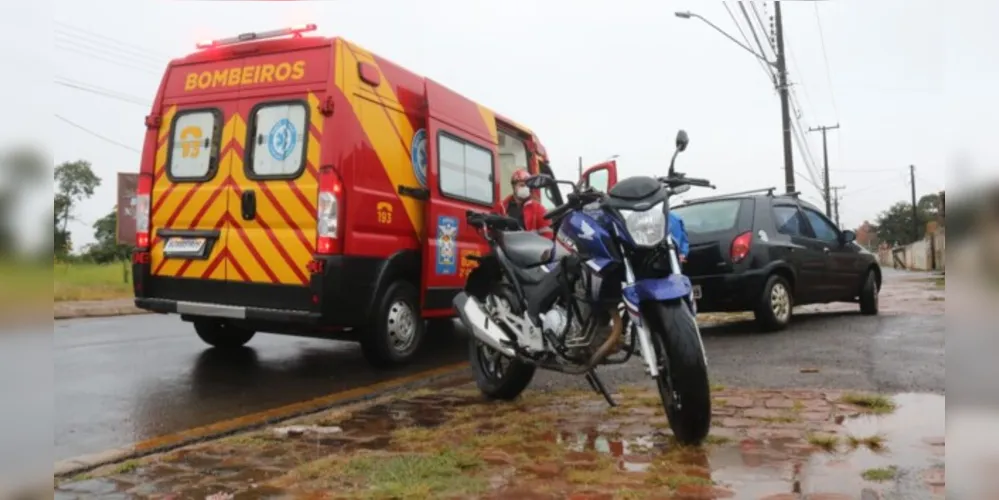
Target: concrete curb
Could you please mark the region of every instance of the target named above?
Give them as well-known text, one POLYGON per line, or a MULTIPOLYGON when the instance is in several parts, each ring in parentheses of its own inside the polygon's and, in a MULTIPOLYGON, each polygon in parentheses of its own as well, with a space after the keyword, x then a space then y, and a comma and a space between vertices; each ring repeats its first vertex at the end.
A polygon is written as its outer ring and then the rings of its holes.
POLYGON ((179 432, 176 439, 165 439, 159 438, 127 446, 75 457, 55 462, 53 476, 57 479, 62 479, 107 465, 171 450, 199 442, 207 441, 253 429, 351 404, 363 402, 397 392, 416 389, 432 385, 443 388, 472 382, 467 363, 463 362, 371 385, 373 389, 367 392, 346 391, 287 406, 289 411, 271 410, 265 418, 248 420, 244 417, 233 419, 233 425, 222 422, 206 425, 199 433, 197 429, 179 432))
POLYGON ((53 316, 55 320, 61 320, 94 317, 107 317, 146 314, 150 314, 150 312, 136 307, 130 304, 118 304, 117 301, 109 301, 106 303, 90 303, 82 304, 70 302, 64 303, 55 303, 53 309, 53 316))

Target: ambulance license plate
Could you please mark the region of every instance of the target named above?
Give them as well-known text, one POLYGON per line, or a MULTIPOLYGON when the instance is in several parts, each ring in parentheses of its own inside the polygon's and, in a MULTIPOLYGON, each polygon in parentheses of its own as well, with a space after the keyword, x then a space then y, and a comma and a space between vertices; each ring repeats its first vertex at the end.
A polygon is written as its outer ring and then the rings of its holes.
POLYGON ((693 285, 693 296, 695 300, 697 300, 701 299, 702 295, 702 290, 700 285, 693 285))
POLYGON ((205 238, 186 238, 174 237, 168 239, 164 247, 164 254, 168 256, 197 256, 201 254, 206 242, 205 238))

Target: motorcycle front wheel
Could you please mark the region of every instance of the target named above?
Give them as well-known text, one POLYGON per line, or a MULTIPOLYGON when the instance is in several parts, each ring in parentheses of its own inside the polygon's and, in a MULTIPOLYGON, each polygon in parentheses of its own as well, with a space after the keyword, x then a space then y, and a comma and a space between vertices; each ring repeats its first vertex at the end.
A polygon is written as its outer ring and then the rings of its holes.
POLYGON ((700 445, 709 434, 711 417, 711 396, 704 350, 693 314, 682 300, 668 303, 652 304, 649 312, 656 312, 650 322, 652 342, 659 365, 659 374, 656 381, 671 430, 679 443, 694 446, 700 445))

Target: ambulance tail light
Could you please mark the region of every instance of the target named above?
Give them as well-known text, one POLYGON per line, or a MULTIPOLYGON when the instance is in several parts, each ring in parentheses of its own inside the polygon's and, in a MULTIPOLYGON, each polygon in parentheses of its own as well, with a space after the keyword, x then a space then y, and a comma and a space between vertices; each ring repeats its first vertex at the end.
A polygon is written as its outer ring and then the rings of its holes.
POLYGON ((338 237, 340 209, 343 199, 342 185, 332 166, 325 166, 320 169, 319 176, 319 191, 317 207, 317 243, 316 254, 331 254, 336 253, 338 245, 338 237))
POLYGON ((145 250, 149 249, 150 243, 150 197, 152 180, 150 175, 139 175, 136 197, 135 215, 136 223, 136 246, 138 250, 145 250))
POLYGON ((299 38, 305 33, 315 31, 318 27, 314 24, 305 24, 278 29, 260 32, 253 32, 243 33, 237 36, 213 40, 207 40, 199 42, 195 45, 199 49, 207 49, 259 40, 288 36, 299 38))

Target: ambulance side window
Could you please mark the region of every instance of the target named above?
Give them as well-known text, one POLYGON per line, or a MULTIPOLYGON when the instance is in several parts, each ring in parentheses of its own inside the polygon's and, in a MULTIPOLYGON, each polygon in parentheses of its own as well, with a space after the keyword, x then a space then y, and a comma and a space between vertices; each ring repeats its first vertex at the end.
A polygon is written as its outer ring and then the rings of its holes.
POLYGON ((247 176, 252 179, 269 179, 280 178, 289 179, 298 177, 305 168, 308 131, 308 109, 305 103, 300 101, 269 103, 256 106, 251 116, 250 137, 248 152, 249 156, 247 176))
POLYGON ((182 110, 175 117, 172 127, 167 174, 171 182, 196 181, 206 181, 213 177, 217 168, 221 130, 221 113, 216 109, 182 110))
POLYGON ((528 169, 528 160, 527 149, 523 141, 499 128, 498 133, 499 173, 500 195, 501 201, 512 194, 513 190, 510 180, 514 172, 518 169, 528 169))
POLYGON ((490 150, 466 142, 450 135, 438 133, 438 157, 440 192, 446 196, 485 205, 492 205, 494 201, 493 166, 493 156, 490 150))

